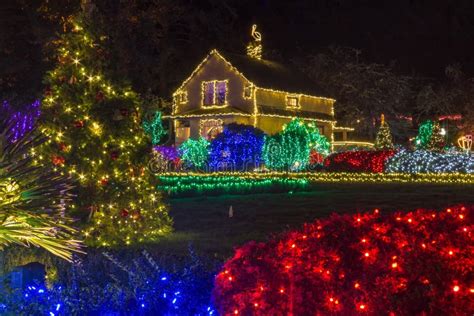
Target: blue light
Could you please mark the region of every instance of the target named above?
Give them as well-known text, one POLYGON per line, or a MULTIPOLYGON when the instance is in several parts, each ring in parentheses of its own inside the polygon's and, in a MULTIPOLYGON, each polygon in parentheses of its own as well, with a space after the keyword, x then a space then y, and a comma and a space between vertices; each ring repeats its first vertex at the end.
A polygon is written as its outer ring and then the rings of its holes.
POLYGON ((168 279, 166 277, 162 277, 161 280, 164 281, 168 279))
POLYGON ((39 288, 38 293, 44 293, 44 289, 40 289, 39 288))
POLYGON ((145 306, 144 302, 143 304, 142 302, 141 307, 144 308, 145 306))
POLYGON ((60 311, 59 310, 61 306, 61 304, 57 304, 56 307, 56 311, 60 311))

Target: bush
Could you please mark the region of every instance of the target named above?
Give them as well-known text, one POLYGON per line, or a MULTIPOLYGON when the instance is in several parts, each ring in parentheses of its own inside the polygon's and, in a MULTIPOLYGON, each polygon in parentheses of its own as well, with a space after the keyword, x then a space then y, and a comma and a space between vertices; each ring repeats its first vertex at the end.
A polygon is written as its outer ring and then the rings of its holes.
POLYGON ((249 171, 258 166, 261 162, 262 150, 265 139, 263 131, 252 126, 237 124, 230 124, 224 127, 224 131, 211 141, 209 163, 211 168, 215 170, 249 171))
POLYGON ((371 315, 465 315, 474 310, 473 290, 474 274, 473 264, 474 242, 471 235, 474 226, 469 216, 474 207, 455 207, 439 212, 428 210, 418 210, 414 212, 381 216, 378 211, 360 215, 337 215, 305 225, 302 230, 290 232, 280 238, 264 243, 251 242, 236 250, 234 257, 227 262, 216 278, 213 294, 216 308, 223 315, 357 315, 362 312, 371 315))
POLYGON ((179 153, 183 162, 187 167, 197 169, 204 169, 208 161, 209 153, 209 141, 201 137, 199 140, 188 139, 180 145, 179 149, 179 153))
POLYGON ((422 150, 412 151, 404 151, 399 152, 389 159, 387 161, 385 170, 388 172, 415 173, 474 173, 474 156, 469 154, 453 153, 440 153, 422 150))
POLYGON ((337 153, 332 154, 325 159, 324 164, 325 169, 329 171, 343 172, 372 172, 379 173, 384 171, 384 167, 386 160, 394 155, 396 151, 390 150, 383 150, 381 151, 353 151, 337 153))

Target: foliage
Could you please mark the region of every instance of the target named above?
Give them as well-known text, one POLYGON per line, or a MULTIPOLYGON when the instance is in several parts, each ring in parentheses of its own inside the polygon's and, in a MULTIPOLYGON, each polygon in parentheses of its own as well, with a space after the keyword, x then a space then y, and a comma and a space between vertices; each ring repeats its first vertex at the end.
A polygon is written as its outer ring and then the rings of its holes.
POLYGON ((318 133, 319 131, 313 123, 307 124, 302 120, 294 118, 291 122, 284 126, 283 130, 277 134, 266 137, 263 149, 263 159, 268 168, 276 170, 302 170, 308 165, 310 157, 310 153, 312 149, 324 155, 328 154, 330 145, 326 138, 318 133))
POLYGON ((153 116, 150 120, 143 120, 142 125, 144 130, 150 137, 153 145, 155 145, 159 144, 161 139, 166 133, 165 129, 163 127, 161 117, 161 112, 157 111, 156 111, 153 116))
POLYGON ((209 159, 210 163, 210 167, 216 170, 234 170, 247 171, 252 168, 260 165, 261 161, 262 150, 265 138, 263 131, 248 125, 232 124, 224 126, 224 131, 218 135, 211 141, 209 159))
POLYGON ((109 61, 107 49, 107 38, 101 34, 94 18, 83 14, 75 17, 67 32, 60 36, 56 52, 58 61, 55 68, 48 73, 45 80, 48 86, 45 95, 40 127, 50 139, 37 156, 38 164, 53 164, 62 174, 72 176, 78 183, 75 202, 71 212, 83 218, 91 216, 91 224, 85 231, 86 241, 91 244, 105 246, 115 246, 155 240, 170 231, 171 223, 165 206, 159 203, 159 198, 154 190, 152 182, 154 178, 145 168, 149 151, 149 145, 140 124, 141 116, 139 98, 126 83, 118 79, 114 82, 109 80, 109 61))
POLYGON ((394 148, 391 135, 390 128, 388 124, 385 120, 383 115, 382 114, 381 124, 378 132, 377 133, 375 144, 375 148, 379 150, 387 150, 392 149, 394 148))
POLYGON ((392 157, 387 160, 385 167, 385 172, 422 173, 474 173, 474 156, 472 155, 461 153, 440 153, 423 150, 411 151, 404 150, 397 153, 392 157))
POLYGON ((64 211, 71 198, 70 193, 72 188, 66 178, 60 176, 47 168, 33 165, 30 150, 37 148, 44 140, 44 138, 27 133, 20 138, 14 122, 6 116, 0 120, 0 219, 0 250, 11 245, 18 245, 26 247, 32 246, 41 247, 59 257, 70 260, 73 252, 80 251, 81 242, 74 239, 75 230, 69 226, 70 220, 64 216, 64 211))
POLYGON ((190 138, 180 145, 179 150, 183 163, 190 167, 198 169, 202 169, 206 167, 206 163, 208 162, 209 152, 209 147, 210 143, 204 138, 200 136, 199 140, 194 140, 190 138))
POLYGON ((266 243, 251 242, 237 249, 233 258, 227 261, 217 276, 213 293, 217 311, 223 315, 235 314, 244 315, 310 315, 317 311, 322 314, 353 315, 364 313, 371 315, 393 314, 400 315, 415 315, 428 314, 459 315, 474 309, 474 300, 472 300, 473 258, 474 244, 470 234, 474 228, 470 216, 474 207, 457 206, 438 212, 428 209, 405 213, 398 213, 381 216, 379 211, 355 215, 337 215, 308 224, 298 231, 292 231, 266 243))
POLYGON ((278 177, 255 178, 242 176, 222 176, 215 174, 211 175, 193 176, 169 176, 167 175, 159 177, 160 181, 159 189, 166 192, 172 197, 184 197, 204 195, 209 196, 213 195, 232 194, 240 194, 275 193, 301 191, 307 190, 308 182, 306 179, 293 179, 278 177))
POLYGON ((332 154, 325 159, 324 164, 325 170, 331 171, 362 172, 373 172, 378 173, 383 172, 386 161, 396 153, 392 150, 382 150, 380 151, 353 151, 337 153, 332 154))
POLYGON ((130 259, 122 259, 110 253, 103 253, 98 263, 92 262, 75 262, 70 269, 70 278, 67 283, 58 283, 49 289, 40 284, 30 286, 24 290, 9 290, 4 288, 0 289, 0 313, 8 313, 16 315, 112 315, 212 315, 214 312, 210 304, 210 294, 212 287, 213 274, 216 268, 214 264, 204 261, 193 252, 178 267, 165 267, 159 264, 147 251, 130 259), (102 267, 98 270, 97 265, 102 267))

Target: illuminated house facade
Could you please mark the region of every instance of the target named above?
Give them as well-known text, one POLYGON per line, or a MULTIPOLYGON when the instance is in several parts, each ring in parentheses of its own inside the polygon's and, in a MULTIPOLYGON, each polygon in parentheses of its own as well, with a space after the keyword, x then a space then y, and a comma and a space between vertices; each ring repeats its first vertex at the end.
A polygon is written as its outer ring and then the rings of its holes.
POLYGON ((334 133, 341 133, 339 139, 346 140, 348 129, 334 127, 336 123, 334 116, 334 99, 322 96, 323 94, 305 75, 274 62, 261 59, 261 47, 254 44, 247 48, 247 55, 228 54, 224 56, 216 50, 212 50, 173 94, 172 113, 164 118, 170 118, 173 124, 176 145, 180 144, 189 138, 197 139, 201 136, 207 139, 211 139, 216 135, 221 132, 226 124, 237 123, 256 126, 268 134, 273 134, 282 130, 282 126, 296 117, 316 123, 322 133, 330 140, 334 140, 334 133))

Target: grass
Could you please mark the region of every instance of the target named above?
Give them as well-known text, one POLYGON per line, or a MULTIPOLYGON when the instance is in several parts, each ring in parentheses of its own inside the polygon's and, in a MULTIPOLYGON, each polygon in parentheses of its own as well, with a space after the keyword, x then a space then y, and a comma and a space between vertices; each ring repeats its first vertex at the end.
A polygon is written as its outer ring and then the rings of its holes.
POLYGON ((289 194, 257 194, 253 195, 187 198, 170 200, 170 212, 174 220, 175 232, 152 247, 168 252, 177 253, 186 252, 188 243, 192 243, 197 252, 220 259, 225 259, 231 255, 234 247, 252 240, 264 241, 271 236, 283 232, 288 229, 301 227, 302 224, 335 213, 348 213, 368 211, 378 208, 382 211, 390 212, 398 210, 412 210, 416 208, 443 208, 456 204, 474 204, 474 185, 457 185, 453 186, 437 185, 407 184, 316 184, 313 192, 304 192, 289 194), (234 218, 228 218, 228 211, 232 204, 234 211, 234 218))

